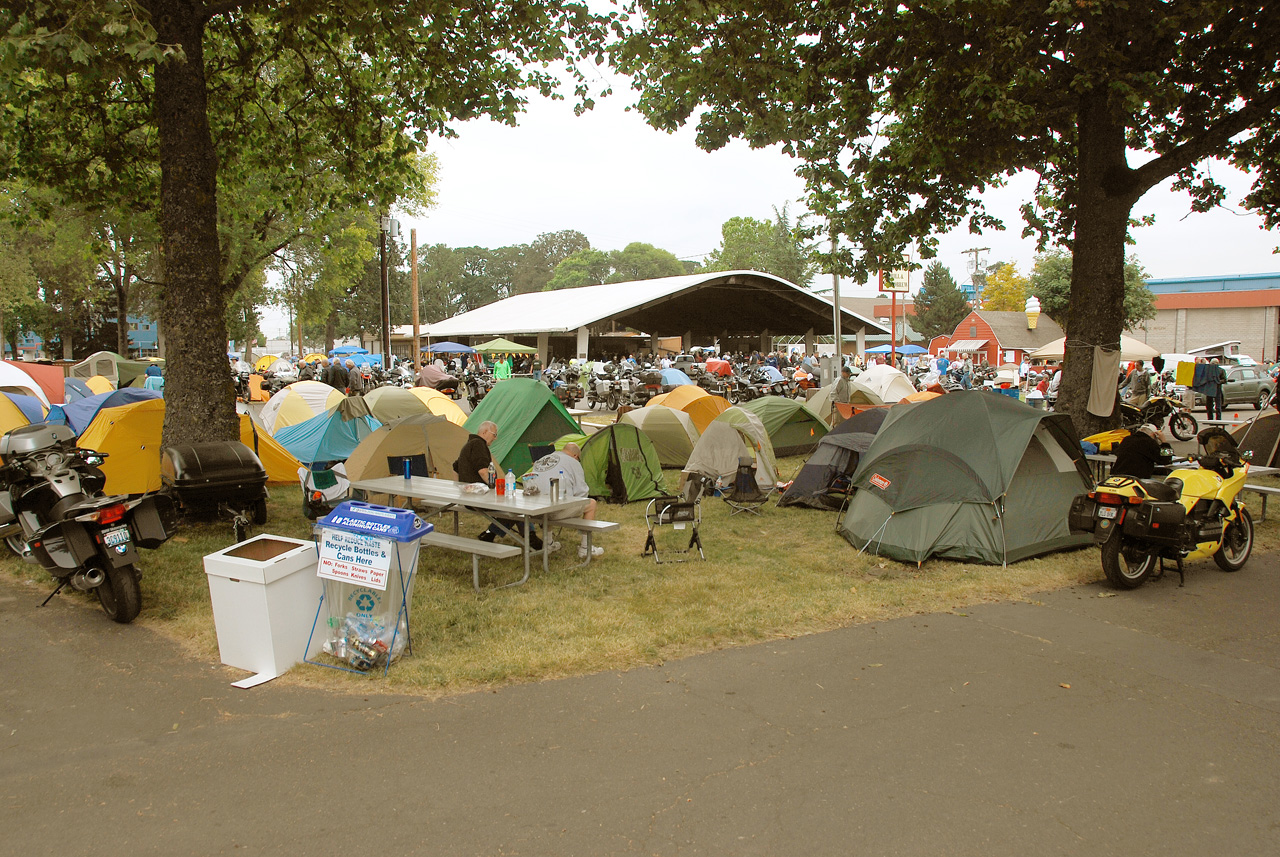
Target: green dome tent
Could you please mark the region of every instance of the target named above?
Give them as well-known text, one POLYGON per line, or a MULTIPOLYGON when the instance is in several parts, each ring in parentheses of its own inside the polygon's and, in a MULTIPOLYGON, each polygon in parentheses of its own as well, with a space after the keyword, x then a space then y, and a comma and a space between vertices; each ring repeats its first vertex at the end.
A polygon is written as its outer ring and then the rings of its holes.
POLYGON ((605 498, 614 503, 626 503, 638 500, 645 500, 664 495, 661 464, 653 442, 634 425, 614 424, 589 437, 581 446, 581 463, 587 478, 591 496, 605 498))
POLYGON ((474 434, 485 420, 492 421, 499 427, 498 436, 491 448, 492 453, 503 469, 522 474, 528 471, 532 463, 529 445, 549 445, 566 433, 580 431, 579 426, 546 385, 528 378, 510 378, 496 385, 484 398, 468 418, 463 427, 474 434))
POLYGON ((683 411, 667 407, 646 407, 631 410, 619 417, 618 423, 632 425, 640 429, 652 442, 664 467, 682 468, 686 465, 699 436, 691 417, 683 411))
POLYGON ((1066 415, 1046 413, 1004 396, 974 391, 953 393, 927 401, 893 407, 851 478, 856 490, 839 530, 854 546, 900 561, 920 563, 931 556, 1001 564, 1091 542, 1088 534, 1073 536, 1068 531, 1067 518, 1072 498, 1091 489, 1092 480, 1072 424, 1066 415))
POLYGON ((777 457, 811 453, 830 428, 821 418, 798 400, 777 396, 765 396, 742 404, 741 407, 756 414, 764 425, 777 457))

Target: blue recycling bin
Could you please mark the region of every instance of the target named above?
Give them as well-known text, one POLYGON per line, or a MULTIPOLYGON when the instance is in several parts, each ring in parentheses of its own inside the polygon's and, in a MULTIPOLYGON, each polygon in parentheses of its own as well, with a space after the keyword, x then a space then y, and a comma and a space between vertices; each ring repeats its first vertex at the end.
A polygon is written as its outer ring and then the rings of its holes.
POLYGON ((321 639, 319 650, 338 663, 308 658, 307 663, 366 674, 381 666, 385 675, 391 663, 411 647, 409 616, 413 580, 417 566, 421 538, 434 529, 411 510, 383 506, 357 501, 346 501, 316 523, 318 554, 317 574, 324 585, 306 651, 313 652, 311 640, 321 639))

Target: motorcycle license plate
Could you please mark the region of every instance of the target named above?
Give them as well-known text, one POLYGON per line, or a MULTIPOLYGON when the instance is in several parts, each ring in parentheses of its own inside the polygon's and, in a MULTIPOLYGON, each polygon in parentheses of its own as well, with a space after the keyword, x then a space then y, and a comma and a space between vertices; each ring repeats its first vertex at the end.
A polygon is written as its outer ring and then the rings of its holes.
POLYGON ((124 525, 104 530, 102 534, 103 542, 106 547, 116 547, 122 545, 127 545, 130 541, 130 531, 128 526, 124 525))
POLYGON ((1116 519, 1118 511, 1115 507, 1100 506, 1097 511, 1099 517, 1107 519, 1116 519))

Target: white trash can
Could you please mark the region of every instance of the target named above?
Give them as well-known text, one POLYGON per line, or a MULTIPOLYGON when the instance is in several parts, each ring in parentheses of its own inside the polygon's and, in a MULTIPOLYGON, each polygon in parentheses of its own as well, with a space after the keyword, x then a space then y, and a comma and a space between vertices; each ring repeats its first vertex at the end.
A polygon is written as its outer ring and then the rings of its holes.
POLYGON ((232 684, 239 687, 249 687, 270 680, 319 651, 320 640, 313 641, 314 651, 306 651, 323 585, 315 575, 318 553, 314 542, 273 535, 261 535, 204 557, 222 663, 256 673, 253 677, 232 684))

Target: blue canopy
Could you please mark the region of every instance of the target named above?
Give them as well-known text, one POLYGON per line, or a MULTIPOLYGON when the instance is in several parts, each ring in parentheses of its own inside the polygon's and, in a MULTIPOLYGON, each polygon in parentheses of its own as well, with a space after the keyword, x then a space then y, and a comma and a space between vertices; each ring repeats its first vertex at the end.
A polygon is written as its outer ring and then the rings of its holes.
POLYGON ((53 405, 44 420, 49 423, 70 426, 77 436, 83 432, 101 409, 121 406, 144 400, 162 398, 162 392, 143 388, 128 387, 123 389, 88 396, 63 405, 53 405))
POLYGON ((356 353, 347 356, 345 359, 351 359, 355 365, 360 366, 373 365, 381 367, 383 364, 383 355, 380 354, 356 353))
POLYGON ((894 349, 889 345, 883 345, 872 348, 866 349, 866 353, 871 354, 888 354, 892 351, 896 351, 896 353, 910 356, 927 353, 927 349, 918 345, 910 344, 900 344, 894 349))
POLYGON ((432 344, 429 346, 424 346, 422 350, 432 353, 474 353, 474 348, 459 343, 447 341, 432 344))
POLYGON ((687 376, 689 375, 678 369, 670 368, 661 370, 661 382, 663 386, 692 385, 694 382, 687 376))
POLYGON ((334 356, 338 355, 347 356, 361 354, 369 354, 368 350, 358 346, 346 345, 348 346, 339 346, 328 352, 329 356, 334 356))
POLYGON ((775 367, 766 364, 760 367, 770 382, 782 381, 786 379, 781 372, 775 367))
POLYGON ((41 422, 45 418, 44 407, 38 398, 21 394, 5 392, 2 394, 7 396, 31 423, 41 422))
POLYGON ((342 461, 348 458, 363 439, 380 427, 381 423, 366 413, 353 417, 341 404, 303 422, 279 429, 273 438, 303 464, 313 464, 321 462, 342 461), (344 420, 344 412, 349 417, 344 420))

